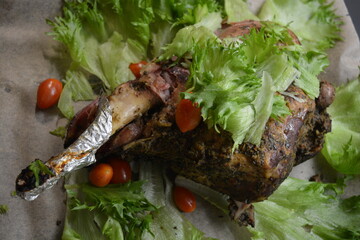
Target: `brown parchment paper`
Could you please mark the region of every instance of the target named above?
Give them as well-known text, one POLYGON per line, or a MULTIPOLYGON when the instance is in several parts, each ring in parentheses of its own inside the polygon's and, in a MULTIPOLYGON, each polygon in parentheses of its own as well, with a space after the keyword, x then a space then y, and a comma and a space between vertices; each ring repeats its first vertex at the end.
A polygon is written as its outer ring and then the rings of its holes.
MULTIPOLYGON (((36 111, 36 91, 40 82, 48 78, 62 78, 68 63, 65 58, 58 43, 44 33, 51 30, 45 22, 47 18, 51 19, 60 14, 62 2, 58 0, 49 1, 39 0, 0 0, 0 148, 0 205, 7 205, 9 209, 7 213, 0 216, 0 239, 6 240, 49 239, 60 239, 63 227, 65 210, 65 195, 60 181, 54 188, 43 193, 35 201, 29 202, 10 196, 15 187, 15 180, 20 171, 36 158, 46 160, 62 151, 62 140, 49 134, 49 131, 54 130, 61 121, 55 108, 44 111, 36 111)), ((345 23, 342 28, 343 41, 330 51, 331 66, 320 77, 333 83, 338 84, 357 77, 359 73, 360 57, 359 40, 345 6, 342 0, 337 0, 335 4, 345 23)), ((197 211, 186 216, 209 236, 227 240, 236 239, 248 239, 248 234, 237 228, 227 218, 203 201, 199 201, 197 211)), ((295 168, 291 175, 305 179, 317 173, 323 173, 330 179, 336 173, 321 159, 306 162, 295 168)), ((359 181, 356 178, 348 190, 348 194, 360 194, 359 181)), ((253 10, 257 11, 262 1, 249 1, 253 10)))

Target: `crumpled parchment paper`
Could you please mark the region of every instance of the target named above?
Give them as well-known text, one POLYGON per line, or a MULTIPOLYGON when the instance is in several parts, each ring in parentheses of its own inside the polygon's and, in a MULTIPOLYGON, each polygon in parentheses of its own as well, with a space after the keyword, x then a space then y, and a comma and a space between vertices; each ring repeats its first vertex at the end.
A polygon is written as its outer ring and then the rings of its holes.
MULTIPOLYGON (((62 140, 49 134, 49 131, 54 130, 61 120, 58 115, 58 110, 55 108, 43 111, 36 110, 36 93, 39 83, 48 78, 56 78, 61 79, 64 75, 68 62, 64 56, 60 45, 45 33, 50 31, 50 27, 46 24, 45 19, 51 19, 60 14, 62 4, 60 0, 49 1, 37 0, 0 0, 0 156, 0 205, 7 205, 9 209, 7 213, 0 216, 0 239, 6 240, 23 239, 60 239, 63 227, 65 210, 65 194, 60 181, 53 189, 44 192, 36 201, 28 202, 10 195, 15 189, 15 180, 20 171, 36 158, 46 160, 62 151, 62 140)), ((331 66, 319 78, 338 84, 357 77, 359 73, 360 57, 359 40, 345 6, 342 0, 337 0, 335 5, 344 22, 342 34, 344 40, 338 43, 336 47, 330 51, 331 66)), ((187 215, 192 222, 209 236, 227 240, 236 239, 247 239, 249 235, 238 230, 234 231, 234 225, 227 220, 228 218, 215 210, 205 202, 199 200, 197 212, 187 215)), ((335 172, 321 159, 315 161, 309 161, 295 168, 292 175, 304 179, 321 172, 330 179, 335 172)), ((349 187, 348 194, 360 192, 358 179, 349 187)), ((249 1, 254 11, 258 9, 262 1, 249 1)))

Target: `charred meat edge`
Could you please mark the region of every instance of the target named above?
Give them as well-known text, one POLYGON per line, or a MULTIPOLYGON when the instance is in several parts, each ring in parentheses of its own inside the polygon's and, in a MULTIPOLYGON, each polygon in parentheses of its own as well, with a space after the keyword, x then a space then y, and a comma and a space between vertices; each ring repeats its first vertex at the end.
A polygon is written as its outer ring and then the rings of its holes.
MULTIPOLYGON (((323 143, 324 133, 331 131, 331 122, 325 108, 330 105, 334 97, 334 88, 328 83, 322 80, 319 98, 315 101, 311 99, 299 88, 291 85, 287 91, 303 101, 300 102, 289 96, 284 96, 292 115, 280 120, 269 119, 260 146, 255 146, 249 143, 242 143, 233 154, 231 150, 233 142, 229 133, 225 132, 218 133, 202 124, 193 131, 184 134, 180 132, 174 124, 174 111, 178 98, 178 93, 185 90, 185 83, 189 74, 187 70, 169 61, 171 63, 151 64, 143 73, 142 77, 133 81, 144 83, 144 88, 151 98, 151 107, 142 108, 141 114, 134 114, 138 118, 134 121, 123 121, 124 128, 116 133, 105 147, 106 151, 99 150, 99 152, 116 152, 126 158, 139 157, 160 160, 166 163, 178 173, 228 195, 233 199, 247 204, 266 199, 281 183, 289 174, 293 166, 310 158, 319 152, 323 143), (160 105, 159 109, 150 115, 145 114, 155 105, 160 105), (178 75, 173 73, 178 71, 178 75)), ((247 21, 239 23, 227 24, 217 32, 221 38, 238 36, 248 34, 252 28, 261 29, 261 23, 254 21, 247 21)), ((81 128, 80 116, 92 111, 84 110, 75 117, 68 130, 67 142, 79 133, 75 128, 81 128)), ((301 43, 289 29, 290 34, 293 38, 294 43, 301 43)), ((91 121, 91 114, 86 117, 91 121)))

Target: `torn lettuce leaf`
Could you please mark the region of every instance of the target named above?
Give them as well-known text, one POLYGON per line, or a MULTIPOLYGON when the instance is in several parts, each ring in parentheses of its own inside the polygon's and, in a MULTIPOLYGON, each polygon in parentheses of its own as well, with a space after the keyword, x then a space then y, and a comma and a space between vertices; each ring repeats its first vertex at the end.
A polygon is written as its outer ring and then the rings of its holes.
POLYGON ((66 128, 65 126, 60 126, 58 127, 52 131, 50 131, 50 135, 51 134, 55 136, 61 137, 63 139, 65 138, 67 129, 66 128))
POLYGON ((318 97, 319 92, 319 81, 316 81, 318 74, 324 70, 329 64, 325 51, 334 46, 337 40, 341 40, 340 33, 340 27, 342 23, 340 17, 336 15, 333 3, 322 0, 301 0, 297 1, 281 0, 266 0, 263 5, 258 16, 261 21, 270 21, 287 27, 293 31, 297 36, 307 54, 301 57, 293 55, 294 64, 301 73, 300 77, 295 80, 295 85, 301 88, 312 98, 318 97))
POLYGON ((248 6, 248 4, 246 0, 225 0, 224 3, 225 12, 227 16, 227 22, 229 23, 233 22, 237 22, 245 20, 259 20, 259 19, 255 14, 251 12, 248 6))
MULTIPOLYGON (((153 59, 162 52, 162 47, 171 41, 176 32, 184 26, 196 24, 208 27, 213 30, 219 27, 221 22, 221 14, 217 2, 213 0, 207 0, 176 2, 160 0, 155 1, 145 0, 118 1, 112 0, 108 1, 90 0, 71 0, 65 2, 63 10, 63 17, 57 17, 52 21, 48 19, 48 24, 52 26, 52 30, 49 34, 65 45, 73 62, 79 70, 86 72, 87 76, 95 74, 103 83, 103 87, 106 92, 112 91, 118 85, 134 78, 128 67, 130 63, 153 59)), ((66 86, 65 82, 64 90, 58 107, 67 118, 72 118, 74 114, 71 100, 76 100, 76 89, 66 86)), ((71 81, 83 84, 83 80, 75 77, 71 81)), ((89 96, 93 93, 90 89, 86 88, 89 96)))
POLYGON ((265 23, 260 31, 252 30, 248 35, 227 41, 222 41, 208 29, 203 27, 189 26, 180 30, 175 37, 172 43, 167 46, 159 59, 167 59, 173 56, 189 58, 190 77, 187 83, 188 90, 181 96, 199 104, 203 118, 207 123, 209 127, 221 128, 231 133, 235 146, 245 141, 259 145, 266 121, 271 117, 278 119, 285 116, 289 113, 285 101, 281 101, 278 97, 274 98, 275 92, 284 92, 293 81, 302 88, 310 97, 315 98, 319 93, 319 81, 313 73, 319 73, 326 64, 326 60, 308 53, 299 45, 294 44, 287 29, 276 24, 265 23), (264 87, 262 83, 267 83, 270 78, 272 82, 264 87), (278 45, 279 41, 286 45, 278 45), (266 79, 263 72, 267 72, 266 79), (272 107, 276 106, 273 112, 272 107))
POLYGON ((360 174, 360 109, 359 105, 360 99, 360 78, 358 78, 336 88, 336 93, 334 102, 327 108, 327 110, 331 117, 332 121, 332 131, 325 136, 325 144, 321 152, 333 168, 342 173, 347 174, 360 174))
POLYGON ((259 19, 263 21, 271 21, 289 27, 299 38, 306 50, 320 51, 324 51, 334 46, 336 41, 341 39, 339 34, 340 30, 341 21, 334 11, 333 4, 325 0, 300 0, 296 1, 282 0, 266 0, 258 15, 259 19))
POLYGON ((272 109, 271 118, 278 120, 280 120, 281 117, 284 117, 291 114, 291 113, 289 109, 286 105, 286 103, 283 95, 274 95, 274 99, 272 109))
POLYGON ((149 213, 156 209, 144 196, 142 190, 142 182, 138 181, 122 185, 118 184, 109 185, 101 188, 92 186, 86 183, 82 184, 70 185, 65 186, 68 196, 68 200, 67 205, 69 209, 67 215, 62 239, 71 239, 75 236, 75 239, 140 239, 144 232, 150 230, 149 228, 152 218, 149 213))
POLYGON ((189 25, 193 25, 201 23, 201 22, 205 25, 209 26, 210 30, 214 31, 221 26, 220 24, 222 20, 220 11, 219 6, 216 1, 201 0, 196 2, 191 3, 191 1, 178 1, 174 3, 177 13, 179 17, 174 25, 182 25, 184 26, 189 25), (211 24, 212 21, 211 19, 215 19, 214 24, 211 24), (204 24, 209 22, 210 24, 204 24))
POLYGON ((147 161, 140 162, 140 180, 126 184, 115 184, 100 188, 91 186, 87 183, 87 170, 83 169, 76 172, 67 177, 65 186, 67 194, 67 209, 66 216, 62 238, 63 240, 84 239, 94 240, 103 239, 123 240, 127 239, 158 240, 186 240, 190 239, 197 240, 215 240, 204 236, 203 232, 194 227, 177 209, 172 201, 172 183, 166 178, 162 167, 147 161))
MULTIPOLYGON (((183 94, 183 97, 197 103, 201 108, 202 116, 207 123, 209 127, 221 128, 232 133, 235 145, 242 142, 248 129, 254 121, 255 113, 251 103, 256 97, 257 90, 261 85, 261 79, 257 77, 253 69, 247 66, 245 62, 246 58, 242 53, 242 49, 236 44, 225 45, 212 35, 199 29, 199 32, 194 28, 188 30, 199 34, 183 34, 188 38, 198 38, 192 41, 196 44, 191 44, 186 40, 180 43, 180 38, 175 37, 175 41, 172 44, 177 47, 182 45, 185 47, 180 49, 179 53, 191 52, 192 60, 190 67, 190 77, 187 84, 189 89, 188 92, 183 94)), ((169 47, 165 53, 175 50, 169 47)))
POLYGON ((267 200, 253 204, 255 209, 255 228, 248 227, 248 230, 253 234, 252 239, 255 240, 272 239, 277 240, 287 239, 291 240, 296 239, 360 239, 360 196, 354 196, 346 199, 339 197, 343 187, 341 184, 330 184, 317 182, 313 182, 292 178, 287 178, 273 194, 267 200))
POLYGON ((275 92, 273 87, 273 80, 271 76, 267 71, 263 71, 262 82, 261 87, 256 97, 253 102, 253 106, 256 114, 256 119, 247 132, 245 140, 254 144, 259 145, 264 131, 265 130, 265 126, 268 121, 271 114, 277 114, 272 111, 274 104, 274 94, 275 92))
MULTIPOLYGON (((64 16, 48 22, 53 28, 52 36, 67 46, 77 71, 85 72, 87 77, 92 74, 102 80, 104 89, 108 93, 119 84, 134 78, 128 67, 129 63, 151 59, 161 53, 160 60, 164 60, 176 55, 193 54, 194 49, 199 48, 212 38, 217 46, 220 42, 213 32, 220 26, 221 14, 228 14, 228 18, 234 20, 240 18, 239 13, 230 11, 240 6, 242 13, 246 13, 251 18, 249 10, 245 1, 225 1, 223 6, 215 1, 207 0, 174 2, 162 0, 152 1, 84 1, 74 0, 66 2, 64 9, 64 16)), ((295 46, 285 28, 280 25, 262 22, 267 31, 261 30, 259 34, 253 33, 243 38, 241 50, 245 56, 238 59, 244 61, 246 72, 251 75, 246 78, 251 79, 255 73, 259 81, 263 71, 269 72, 278 91, 283 91, 286 86, 293 82, 302 89, 313 99, 319 95, 319 82, 316 76, 329 64, 326 57, 318 48, 307 52, 303 46, 295 46), (276 46, 279 41, 284 44, 276 46)), ((203 97, 216 103, 211 110, 204 109, 203 116, 208 120, 209 126, 221 127, 232 132, 236 143, 242 142, 247 133, 243 131, 245 127, 251 127, 255 118, 255 108, 246 104, 235 114, 232 109, 234 104, 227 105, 217 101, 223 101, 227 99, 208 95, 203 97), (243 126, 236 126, 235 117, 242 119, 243 126)), ((95 98, 90 85, 86 83, 87 79, 79 75, 72 74, 71 81, 67 75, 65 86, 58 105, 63 115, 70 119, 75 114, 72 105, 72 100, 82 100, 95 98), (76 97, 79 90, 89 93, 87 97, 76 97), (84 88, 79 89, 73 86, 82 84, 84 88)), ((338 26, 339 24, 330 6, 319 0, 297 3, 305 10, 315 4, 321 6, 322 11, 316 13, 316 22, 338 26)), ((267 1, 264 5, 260 19, 266 19, 266 13, 274 7, 289 7, 284 0, 271 2, 267 1)), ((292 15, 284 12, 282 16, 286 21, 301 20, 303 16, 292 15)), ((248 99, 255 99, 253 92, 243 95, 248 99)), ((251 137, 253 143, 258 142, 259 136, 251 137)), ((216 85, 209 85, 207 90, 216 89, 216 85)), ((213 61, 217 63, 217 55, 212 54, 213 61)), ((233 91, 226 84, 226 92, 233 91)), ((242 76, 244 69, 240 69, 238 75, 242 76)), ((327 35, 321 35, 319 39, 327 38, 327 35)), ((276 113, 272 112, 270 116, 277 117, 276 113)), ((218 69, 222 64, 214 64, 218 69)), ((234 75, 239 68, 232 70, 234 75)), ((305 26, 300 24, 298 30, 305 26)), ((197 79, 204 77, 198 74, 197 79)))
POLYGON ((203 26, 188 26, 178 31, 172 42, 165 47, 164 46, 164 51, 158 58, 159 61, 170 59, 173 56, 178 56, 180 57, 186 54, 192 55, 196 46, 200 45, 205 45, 207 41, 211 40, 215 42, 221 42, 214 33, 214 32, 207 28, 203 26))
POLYGON ((44 164, 41 160, 37 159, 35 159, 29 166, 29 170, 32 171, 35 177, 35 186, 38 187, 40 182, 40 174, 47 174, 51 176, 52 176, 56 175, 49 169, 49 167, 44 164))
POLYGON ((96 95, 95 95, 91 86, 88 79, 88 75, 84 71, 77 69, 69 69, 66 74, 64 81, 64 87, 59 99, 58 103, 58 107, 62 113, 66 118, 71 119, 74 115, 74 110, 73 101, 82 101, 91 100, 95 99, 96 95))
POLYGON ((0 215, 3 215, 7 213, 9 209, 10 208, 6 205, 1 204, 0 207, 0 215))
POLYGON ((176 207, 172 199, 172 194, 173 184, 166 175, 163 168, 150 162, 142 161, 140 164, 140 179, 145 181, 146 188, 144 188, 145 194, 152 203, 160 207, 152 213, 153 219, 150 225, 150 232, 145 232, 141 240, 169 240, 167 239, 176 240, 186 240, 190 239, 195 240, 215 240, 214 238, 206 237, 204 233, 199 230, 190 222, 184 216, 176 207))

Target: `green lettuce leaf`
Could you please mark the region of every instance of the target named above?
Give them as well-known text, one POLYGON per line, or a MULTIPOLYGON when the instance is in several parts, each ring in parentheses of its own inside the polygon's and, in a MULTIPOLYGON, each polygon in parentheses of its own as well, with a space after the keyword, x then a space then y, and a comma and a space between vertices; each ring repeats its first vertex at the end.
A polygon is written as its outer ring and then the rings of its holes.
POLYGON ((278 91, 284 91, 292 82, 306 92, 313 99, 319 95, 319 82, 317 75, 325 69, 329 63, 327 57, 322 53, 312 51, 308 51, 301 45, 294 44, 292 39, 286 28, 280 25, 269 22, 262 22, 263 27, 258 34, 251 34, 244 36, 245 54, 248 58, 250 64, 260 64, 259 68, 266 67, 266 63, 270 63, 270 67, 266 68, 273 78, 278 91), (283 46, 277 44, 280 43, 286 44, 283 46), (281 57, 277 56, 283 54, 281 57))
POLYGON ((153 221, 150 228, 154 236, 149 233, 144 234, 143 240, 154 240, 152 239, 161 240, 166 240, 170 239, 175 240, 189 240, 187 239, 196 240, 217 240, 213 238, 206 237, 204 233, 199 230, 185 218, 173 204, 167 198, 167 206, 163 207, 156 211, 153 215, 154 220, 153 221))
POLYGON ((123 185, 119 184, 115 184, 100 188, 92 186, 86 183, 73 185, 65 185, 68 196, 68 203, 67 201, 68 210, 63 235, 63 239, 72 239, 72 237, 80 239, 140 239, 144 232, 150 230, 150 224, 153 218, 148 214, 156 209, 143 195, 142 186, 143 182, 139 181, 127 183, 123 185))
POLYGON ((284 117, 291 114, 290 110, 289 109, 286 105, 286 103, 284 97, 281 95, 275 95, 274 98, 272 109, 271 117, 277 120, 280 120, 281 117, 284 117))
POLYGON ((336 15, 333 7, 333 3, 329 3, 325 0, 300 0, 296 1, 282 0, 266 0, 258 15, 259 19, 263 21, 266 20, 278 23, 284 26, 287 26, 299 37, 302 44, 307 50, 320 51, 324 51, 334 46, 335 42, 340 39, 340 34, 339 36, 341 22, 340 17, 336 15))
POLYGON ((253 13, 251 12, 249 8, 246 0, 225 0, 224 2, 224 6, 227 17, 227 22, 231 23, 232 22, 237 22, 245 20, 259 20, 257 16, 253 13))
POLYGON ((360 239, 360 196, 355 196, 345 199, 339 197, 343 187, 341 184, 330 184, 314 182, 291 178, 287 178, 268 200, 253 204, 255 209, 255 228, 247 228, 253 235, 252 239, 256 240, 265 239, 286 239, 290 240, 295 239, 360 239))
POLYGON ((210 127, 221 128, 230 132, 234 140, 234 146, 242 142, 249 128, 255 120, 255 111, 252 104, 261 85, 261 79, 257 77, 253 69, 246 65, 245 55, 241 54, 242 50, 235 43, 227 46, 218 41, 208 41, 203 44, 199 44, 193 49, 192 62, 190 67, 191 73, 188 83, 189 89, 192 93, 183 93, 185 98, 197 103, 201 108, 202 117, 204 118, 210 127))
POLYGON ((275 24, 264 22, 261 30, 257 31, 253 30, 247 35, 236 39, 232 38, 222 41, 207 28, 203 27, 191 26, 181 29, 174 38, 173 42, 166 47, 163 54, 159 57, 160 61, 175 56, 189 58, 190 77, 187 83, 188 90, 181 96, 198 104, 201 108, 202 117, 210 127, 220 128, 231 133, 235 146, 245 141, 259 145, 265 124, 270 117, 278 119, 290 113, 284 100, 273 96, 285 91, 292 82, 298 85, 313 99, 319 95, 319 81, 315 74, 320 72, 325 64, 319 57, 320 62, 313 59, 318 55, 307 53, 302 46, 294 44, 286 28, 275 24))
POLYGON ((271 21, 284 26, 288 26, 298 37, 301 43, 305 53, 301 55, 293 54, 292 58, 294 65, 301 73, 300 77, 295 80, 295 85, 301 88, 312 98, 316 98, 319 93, 319 82, 316 76, 325 69, 329 64, 325 51, 334 46, 337 40, 340 40, 340 26, 342 22, 335 12, 333 7, 333 3, 328 3, 324 0, 301 0, 297 1, 279 0, 266 0, 258 15, 259 19, 263 21, 271 21))
POLYGON ((254 109, 256 113, 256 119, 248 131, 246 136, 245 141, 253 143, 259 146, 264 130, 265 130, 265 126, 269 118, 272 113, 272 108, 274 104, 274 91, 272 87, 273 86, 273 82, 272 78, 268 72, 264 71, 262 78, 262 85, 260 90, 253 102, 254 109))
POLYGON ((51 176, 52 176, 56 175, 49 169, 49 167, 44 164, 41 160, 37 159, 36 158, 29 166, 29 170, 32 171, 35 177, 35 186, 37 187, 39 186, 40 178, 40 174, 47 174, 51 176))
POLYGON ((0 215, 3 215, 7 213, 9 209, 7 205, 0 205, 0 215))
MULTIPOLYGON (((209 17, 213 19, 214 15, 208 13, 215 13, 216 15, 220 14, 218 5, 216 1, 201 0, 199 1, 189 1, 177 1, 174 3, 178 18, 175 25, 181 24, 186 26, 187 25, 193 25, 200 22, 209 21, 209 17)), ((216 24, 215 28, 209 28, 213 31, 220 27, 221 19, 220 16, 220 21, 216 24)), ((214 26, 211 23, 210 26, 214 26)))
POLYGON ((62 81, 65 83, 62 93, 58 102, 58 107, 61 112, 66 118, 71 119, 74 115, 74 109, 73 102, 82 100, 83 101, 88 100, 92 100, 96 97, 88 80, 88 75, 83 71, 77 69, 73 70, 69 69, 66 74, 66 78, 62 81))
POLYGON ((332 131, 325 136, 325 144, 322 153, 333 168, 342 173, 349 174, 360 174, 360 109, 359 105, 360 99, 360 77, 337 88, 336 89, 336 96, 334 101, 327 110, 331 116, 332 122, 332 131))
POLYGON ((156 211, 152 212, 153 220, 150 225, 150 231, 144 233, 142 240, 154 240, 152 239, 161 240, 186 240, 190 239, 195 240, 216 240, 205 236, 205 234, 199 230, 190 222, 184 216, 175 206, 172 195, 173 184, 164 173, 164 169, 157 165, 150 162, 141 161, 140 166, 140 179, 146 181, 145 195, 148 196, 149 201, 160 206, 156 211))
MULTIPOLYGON (((63 17, 57 17, 54 21, 48 20, 48 24, 52 26, 52 30, 49 34, 65 45, 73 61, 72 66, 76 66, 77 71, 85 72, 86 78, 93 74, 102 81, 104 91, 108 93, 120 84, 134 78, 128 67, 130 63, 152 59, 160 54, 164 46, 171 41, 177 31, 185 26, 196 24, 207 27, 213 31, 219 27, 221 22, 221 14, 219 5, 213 0, 205 0, 176 2, 161 0, 139 0, 123 1, 111 0, 107 1, 91 0, 73 0, 64 2, 63 17)), ((93 92, 84 78, 80 75, 68 73, 65 80, 69 86, 65 85, 58 106, 64 116, 72 119, 74 112, 71 101, 87 100, 93 97, 93 92), (78 97, 79 89, 88 97, 78 97), (82 85, 82 89, 75 87, 75 85, 82 85), (72 75, 70 81, 68 74, 72 75)), ((72 67, 69 71, 74 71, 72 67)))
POLYGON ((63 139, 65 138, 67 130, 65 126, 60 126, 55 129, 56 130, 50 131, 50 135, 51 134, 55 136, 61 137, 63 139))
POLYGON ((126 239, 159 240, 165 240, 169 239, 178 240, 208 240, 213 239, 205 237, 203 232, 194 227, 182 214, 175 206, 172 200, 172 184, 168 178, 164 175, 164 169, 160 166, 147 161, 141 161, 139 175, 140 181, 132 182, 124 185, 118 184, 109 185, 102 188, 95 187, 88 184, 87 169, 82 169, 66 177, 67 207, 66 216, 62 238, 63 240, 78 239, 94 240, 101 239, 128 240, 126 239))
POLYGON ((208 40, 218 41, 217 36, 209 29, 205 27, 201 26, 188 26, 178 31, 172 42, 165 47, 164 48, 164 52, 158 57, 159 61, 169 59, 173 56, 182 56, 186 53, 193 54, 194 50, 197 45, 205 45, 208 40))

